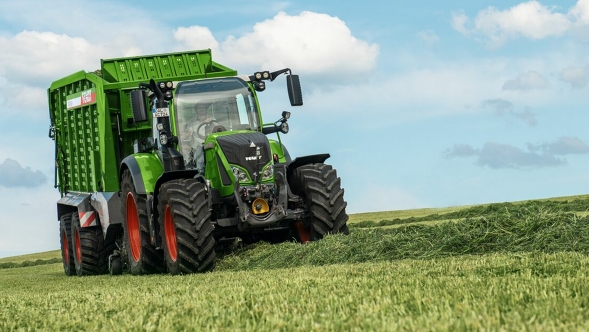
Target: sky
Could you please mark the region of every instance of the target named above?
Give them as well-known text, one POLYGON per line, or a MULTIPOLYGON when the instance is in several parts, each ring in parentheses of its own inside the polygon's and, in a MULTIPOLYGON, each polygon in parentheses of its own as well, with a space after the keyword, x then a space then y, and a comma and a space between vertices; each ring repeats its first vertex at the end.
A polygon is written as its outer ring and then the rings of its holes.
POLYGON ((339 173, 350 213, 466 205, 574 195, 589 194, 589 0, 496 1, 432 0, 394 2, 377 0, 353 1, 270 1, 219 0, 207 3, 179 0, 170 3, 150 0, 130 1, 53 0, 49 9, 43 0, 3 0, 0 15, 0 168, 0 257, 59 249, 59 237, 56 204, 61 195, 54 187, 54 144, 48 137, 49 121, 47 90, 51 82, 80 70, 93 71, 100 67, 100 59, 203 49, 211 49, 215 61, 248 75, 259 70, 277 70, 287 67, 300 76, 305 106, 290 108, 283 78, 269 84, 259 96, 265 123, 277 120, 282 111, 291 111, 290 132, 282 138, 292 157, 330 152, 328 161, 339 173))

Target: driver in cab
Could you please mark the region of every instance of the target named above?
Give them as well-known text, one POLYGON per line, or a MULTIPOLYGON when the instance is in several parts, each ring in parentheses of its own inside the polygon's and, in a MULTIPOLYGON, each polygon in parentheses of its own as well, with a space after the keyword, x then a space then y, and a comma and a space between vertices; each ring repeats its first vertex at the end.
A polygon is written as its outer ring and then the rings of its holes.
POLYGON ((201 171, 204 171, 204 153, 202 145, 204 139, 210 132, 209 128, 214 119, 207 117, 208 103, 197 103, 195 106, 196 119, 186 125, 186 127, 182 136, 182 150, 186 164, 191 164, 201 171))

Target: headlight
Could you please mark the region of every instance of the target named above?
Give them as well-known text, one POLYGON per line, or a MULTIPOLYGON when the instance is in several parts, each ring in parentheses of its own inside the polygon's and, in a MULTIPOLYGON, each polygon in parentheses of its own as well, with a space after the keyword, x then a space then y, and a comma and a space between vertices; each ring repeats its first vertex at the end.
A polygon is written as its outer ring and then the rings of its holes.
POLYGON ((272 164, 268 164, 263 170, 262 173, 262 180, 271 180, 274 175, 273 165, 272 164))
POLYGON ((245 182, 249 181, 249 179, 246 173, 238 167, 232 166, 231 168, 235 178, 238 182, 245 182))

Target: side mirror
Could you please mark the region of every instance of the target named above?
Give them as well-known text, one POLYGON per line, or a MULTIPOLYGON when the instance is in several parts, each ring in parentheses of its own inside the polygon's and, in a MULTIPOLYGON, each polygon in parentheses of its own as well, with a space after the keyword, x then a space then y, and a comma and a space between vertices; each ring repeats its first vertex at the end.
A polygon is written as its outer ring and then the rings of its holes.
POLYGON ((302 106, 303 104, 302 92, 299 77, 298 75, 286 75, 288 93, 291 105, 292 106, 302 106))
POLYGON ((138 122, 147 121, 147 108, 148 110, 146 99, 146 91, 142 89, 134 90, 130 93, 132 112, 133 110, 133 121, 138 122))

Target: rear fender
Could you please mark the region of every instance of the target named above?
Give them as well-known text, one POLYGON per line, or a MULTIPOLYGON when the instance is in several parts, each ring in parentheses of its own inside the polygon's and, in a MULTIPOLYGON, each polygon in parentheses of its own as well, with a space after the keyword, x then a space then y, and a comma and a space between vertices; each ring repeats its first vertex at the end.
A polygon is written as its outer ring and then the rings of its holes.
POLYGON ((162 164, 158 157, 154 154, 150 153, 140 153, 136 154, 130 155, 123 160, 120 167, 120 179, 124 171, 128 169, 130 171, 137 194, 149 194, 154 192, 157 180, 164 172, 162 164))

